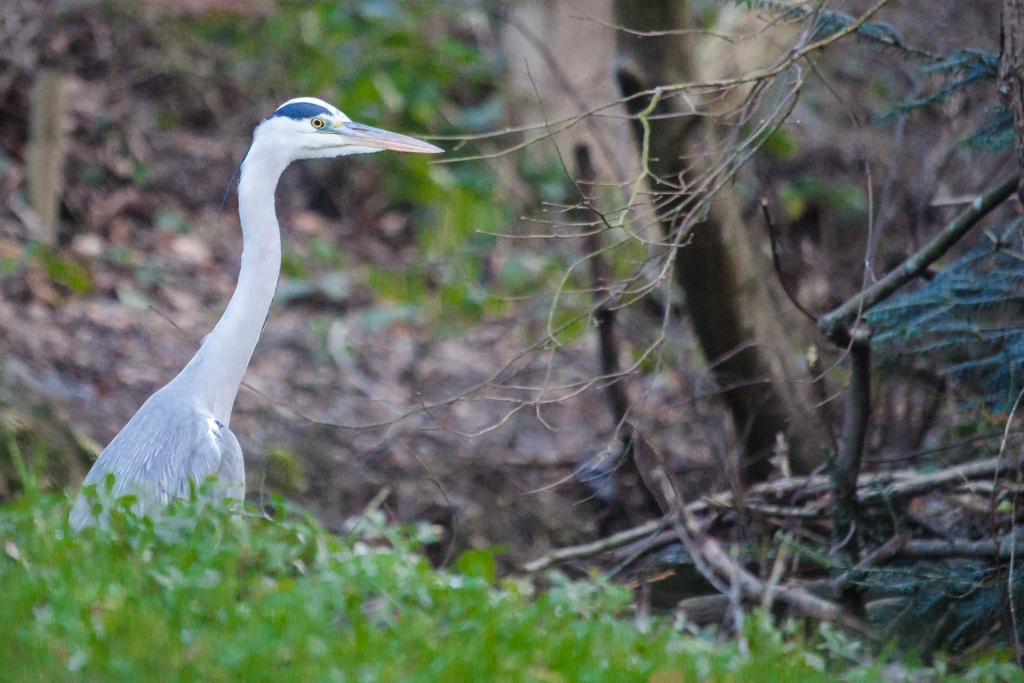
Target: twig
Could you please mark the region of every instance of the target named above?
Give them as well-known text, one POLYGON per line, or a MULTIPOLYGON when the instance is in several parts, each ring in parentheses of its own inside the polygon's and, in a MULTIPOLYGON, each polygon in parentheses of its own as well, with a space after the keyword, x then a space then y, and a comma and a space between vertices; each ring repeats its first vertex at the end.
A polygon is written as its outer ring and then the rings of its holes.
MULTIPOLYGON (((633 543, 615 552, 613 556, 621 561, 614 568, 607 573, 606 577, 610 579, 630 565, 643 554, 653 550, 676 542, 678 538, 673 530, 661 530, 649 537, 633 543)), ((662 518, 663 526, 668 526, 668 519, 662 518)))
MULTIPOLYGON (((1022 653, 1018 630, 1015 606, 1013 600, 1013 587, 1012 583, 1015 544, 1011 544, 1009 563, 1007 574, 1008 601, 1011 620, 1014 644, 1019 667, 1022 653)), ((993 541, 993 548, 996 559, 996 569, 999 569, 999 545, 996 538, 997 528, 997 506, 998 490, 997 481, 998 475, 993 475, 989 511, 993 541)), ((1023 387, 1015 401, 1007 418, 996 461, 1000 463, 1005 451, 1010 430, 1021 401, 1024 396, 1024 389, 1023 387)), ((1011 504, 1011 525, 1014 519, 1013 509, 1011 504)))
MULTIPOLYGON (((1024 169, 1024 72, 1024 3, 1019 0, 1004 0, 1002 4, 1000 27, 1000 53, 997 88, 1001 102, 1012 114, 1014 133, 1014 149, 1017 169, 1024 169)), ((1017 666, 1024 667, 1024 646, 1021 641, 1013 592, 1013 577, 1015 554, 1015 544, 1011 545, 1010 562, 1007 573, 1008 600, 1012 634, 1017 666)), ((1002 457, 1010 426, 1024 390, 1022 390, 1008 418, 999 453, 1002 457)), ((1011 523, 1013 525, 1016 497, 1011 500, 1011 523)), ((995 518, 995 489, 993 489, 991 516, 995 518)), ((1024 184, 1016 188, 1018 198, 1024 197, 1024 184)))
MULTIPOLYGON (((996 457, 983 460, 922 475, 913 470, 902 470, 889 473, 861 475, 858 480, 858 503, 862 505, 890 498, 922 495, 951 483, 968 481, 986 477, 1017 466, 1017 462, 1000 463, 996 457)), ((594 542, 555 550, 524 565, 524 569, 529 572, 539 571, 562 561, 593 556, 628 544, 658 532, 665 524, 665 520, 654 520, 594 542)), ((818 496, 828 491, 833 483, 828 476, 812 476, 783 479, 756 485, 747 490, 745 507, 781 516, 805 516, 794 511, 798 508, 779 507, 758 502, 757 498, 775 498, 801 492, 811 496, 818 496)), ((732 507, 732 492, 726 491, 691 502, 684 509, 692 515, 705 513, 715 508, 732 507)))
POLYGON ((839 589, 851 582, 861 573, 870 568, 887 563, 903 551, 910 539, 908 534, 902 533, 891 538, 864 558, 853 567, 841 574, 832 581, 833 586, 839 589))
POLYGON ((952 482, 965 481, 995 475, 1017 466, 1018 462, 1003 463, 1000 458, 990 458, 972 463, 948 468, 929 474, 908 477, 877 490, 858 490, 858 501, 862 504, 880 499, 922 495, 952 482))
POLYGON ((920 250, 905 260, 902 264, 878 281, 821 318, 819 322, 819 329, 824 336, 840 346, 846 346, 850 341, 848 326, 854 321, 855 317, 869 310, 925 271, 929 266, 940 258, 983 218, 1016 191, 1022 177, 1018 174, 1007 179, 995 189, 981 196, 920 250))
POLYGON ((391 486, 384 485, 364 508, 364 509, 348 532, 348 536, 355 536, 358 531, 360 531, 365 520, 382 505, 391 492, 391 486))
MULTIPOLYGON (((584 230, 584 246, 590 266, 591 284, 594 303, 593 316, 597 329, 602 376, 607 378, 605 388, 609 406, 622 449, 619 461, 623 469, 619 474, 635 471, 639 476, 641 493, 649 510, 656 514, 659 508, 656 496, 650 489, 639 466, 635 461, 637 453, 633 429, 627 422, 629 403, 623 380, 625 374, 619 360, 619 345, 616 329, 617 310, 614 302, 616 298, 609 289, 611 271, 602 242, 602 231, 587 228, 602 222, 602 217, 595 206, 594 190, 597 179, 588 146, 581 143, 573 148, 577 172, 576 187, 582 201, 581 220, 584 230)), ((619 498, 621 487, 617 487, 616 499, 619 498)))
MULTIPOLYGON (((1021 666, 1021 662, 1024 657, 1024 648, 1021 643, 1017 612, 1014 595, 1014 572, 1016 557, 1016 542, 1010 544, 1010 554, 1007 575, 1007 590, 1010 615, 1018 666, 1021 666)), ((1016 494, 1011 498, 1011 508, 1010 512, 1011 526, 1010 537, 1015 539, 1016 535, 1015 521, 1016 505, 1016 494)))
MULTIPOLYGON (((496 131, 472 135, 442 136, 432 136, 432 139, 465 141, 478 140, 543 129, 543 133, 510 146, 496 153, 474 155, 462 157, 452 157, 435 163, 446 164, 493 158, 525 148, 540 140, 549 139, 551 134, 563 131, 590 117, 622 105, 630 109, 633 105, 633 99, 648 99, 657 92, 668 93, 698 91, 716 91, 766 80, 779 75, 811 53, 823 50, 852 33, 857 32, 890 0, 880 0, 857 19, 844 28, 802 48, 794 51, 771 67, 756 70, 737 77, 699 82, 684 82, 647 89, 624 92, 622 97, 594 107, 585 112, 571 115, 552 121, 522 126, 512 126, 496 131)), ((643 32, 632 31, 627 27, 618 27, 621 31, 642 35, 643 32)))
MULTIPOLYGON (((755 600, 763 601, 768 591, 767 586, 755 576, 736 564, 722 549, 716 540, 707 534, 702 533, 692 539, 690 555, 702 557, 707 565, 723 576, 734 576, 744 594, 755 600)), ((776 598, 783 600, 805 614, 831 621, 837 621, 857 630, 864 631, 864 626, 859 621, 846 614, 839 605, 818 597, 799 587, 776 585, 772 591, 776 598)), ((692 520, 692 515, 686 515, 687 519, 692 520)))
POLYGON ((797 310, 814 323, 818 324, 818 317, 805 308, 798 300, 784 277, 778 245, 778 233, 777 228, 771 216, 767 199, 762 197, 761 206, 769 237, 773 263, 776 274, 784 293, 797 310))
MULTIPOLYGON (((943 55, 910 45, 899 34, 887 29, 882 30, 882 24, 865 22, 857 30, 858 37, 869 42, 884 46, 891 47, 904 52, 908 55, 936 62, 945 59, 943 55)), ((852 23, 855 19, 850 15, 837 11, 824 9, 820 6, 812 7, 789 2, 775 2, 767 0, 762 5, 771 11, 782 13, 784 19, 793 14, 798 14, 803 18, 813 17, 824 23, 830 20, 845 25, 852 23)))
POLYGON ((808 507, 782 506, 767 504, 749 500, 744 500, 744 509, 770 516, 791 518, 808 519, 813 519, 819 517, 822 511, 821 509, 813 506, 808 507))
POLYGON ((767 612, 771 611, 775 591, 781 580, 784 569, 789 557, 789 551, 792 540, 791 534, 787 533, 779 547, 776 556, 763 599, 763 609, 767 612))
POLYGON ((449 541, 443 558, 438 568, 447 568, 453 556, 459 532, 459 517, 458 510, 441 481, 416 451, 411 448, 400 439, 394 441, 408 454, 415 459, 424 470, 428 478, 434 485, 440 493, 451 512, 452 526, 449 541))
POLYGON ((615 551, 612 556, 618 559, 622 559, 624 564, 628 564, 643 554, 678 541, 678 538, 674 531, 667 529, 669 525, 667 518, 662 519, 663 524, 659 531, 653 535, 625 546, 615 551))
MULTIPOLYGON (((601 221, 593 206, 596 174, 587 145, 578 143, 573 150, 577 171, 577 188, 583 203, 581 222, 586 232, 584 239, 584 249, 592 256, 589 260, 592 290, 595 307, 593 314, 598 333, 602 374, 609 379, 606 389, 613 418, 618 429, 622 428, 628 409, 628 400, 621 378, 621 368, 619 362, 619 346, 615 329, 616 309, 610 300, 608 286, 610 280, 611 270, 602 247, 601 232, 587 229, 601 221)), ((624 433, 624 439, 629 439, 628 435, 624 433)))
MULTIPOLYGON (((768 460, 759 456, 772 450, 780 431, 787 436, 793 462, 806 471, 808 445, 817 441, 817 427, 800 411, 792 407, 801 405, 800 391, 784 379, 797 375, 802 370, 788 363, 787 353, 777 354, 769 350, 776 346, 789 348, 785 329, 777 325, 771 311, 777 305, 766 284, 753 273, 749 239, 727 228, 730 221, 740 220, 725 209, 712 208, 712 198, 749 158, 761 138, 744 133, 744 143, 732 146, 727 159, 717 162, 696 144, 697 127, 709 125, 701 115, 680 115, 659 89, 649 90, 646 71, 657 73, 657 61, 651 64, 632 66, 626 62, 615 71, 620 90, 624 94, 641 160, 640 180, 649 180, 649 191, 658 205, 658 219, 667 252, 660 266, 661 275, 672 278, 687 294, 687 305, 697 338, 709 363, 727 356, 711 372, 720 385, 732 385, 722 393, 736 424, 743 425, 744 477, 752 482, 766 479, 771 468, 768 460)), ((785 118, 790 105, 795 106, 801 80, 797 79, 786 102, 757 124, 764 134, 785 118)), ((715 141, 719 133, 708 127, 708 140, 715 141)))
POLYGON ((949 558, 953 557, 990 559, 995 558, 1006 560, 1013 556, 1018 546, 1024 546, 1024 540, 1019 532, 1015 534, 1006 534, 995 539, 987 539, 975 541, 956 539, 949 540, 941 539, 911 540, 899 551, 898 556, 913 558, 949 558))
POLYGON ((857 481, 860 471, 864 444, 870 413, 870 375, 871 363, 870 330, 862 325, 853 330, 850 348, 851 378, 847 393, 846 413, 840 451, 836 459, 834 471, 834 517, 836 538, 849 538, 849 543, 843 548, 854 564, 859 560, 859 543, 856 528, 858 521, 857 496, 857 481))
POLYGON ((838 605, 818 597, 799 587, 777 585, 771 588, 732 559, 714 538, 705 532, 692 514, 682 502, 674 483, 669 477, 660 454, 637 435, 637 446, 651 449, 660 464, 651 474, 671 509, 670 521, 691 557, 695 566, 718 591, 728 595, 729 588, 718 577, 725 577, 744 595, 760 602, 764 601, 770 590, 775 596, 807 615, 834 622, 839 622, 858 631, 864 631, 865 627, 860 621, 849 615, 838 605))
MULTIPOLYGON (((850 34, 858 31, 873 16, 891 0, 879 0, 857 19, 843 28, 819 40, 793 51, 783 59, 770 67, 753 71, 737 77, 701 82, 679 83, 660 87, 665 93, 686 92, 697 89, 719 90, 761 81, 780 75, 792 65, 812 53, 821 51, 850 34)), ((650 95, 650 92, 633 94, 633 97, 650 95)))
POLYGON ((650 521, 642 525, 615 534, 604 539, 585 544, 559 549, 525 564, 524 570, 531 573, 543 570, 558 562, 596 555, 604 551, 622 546, 657 532, 663 526, 663 520, 658 519, 650 521))

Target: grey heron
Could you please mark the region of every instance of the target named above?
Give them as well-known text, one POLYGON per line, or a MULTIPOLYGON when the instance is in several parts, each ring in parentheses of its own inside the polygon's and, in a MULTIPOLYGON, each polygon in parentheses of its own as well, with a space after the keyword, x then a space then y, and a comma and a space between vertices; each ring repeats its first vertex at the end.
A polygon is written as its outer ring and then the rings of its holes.
MULTIPOLYGON (((295 98, 284 103, 256 128, 250 148, 241 163, 238 192, 243 248, 237 286, 219 322, 204 339, 198 352, 177 376, 151 396, 102 452, 82 484, 100 484, 108 473, 115 474, 113 496, 137 495, 137 511, 190 495, 190 479, 197 486, 210 475, 216 475, 218 483, 212 494, 239 499, 244 498, 245 480, 242 450, 229 425, 236 394, 268 315, 277 285, 281 266, 281 243, 274 196, 279 177, 292 161, 390 150, 418 153, 436 153, 444 150, 413 138, 355 123, 335 107, 316 98, 295 98)), ((88 499, 80 493, 68 518, 75 531, 95 521, 88 499)))

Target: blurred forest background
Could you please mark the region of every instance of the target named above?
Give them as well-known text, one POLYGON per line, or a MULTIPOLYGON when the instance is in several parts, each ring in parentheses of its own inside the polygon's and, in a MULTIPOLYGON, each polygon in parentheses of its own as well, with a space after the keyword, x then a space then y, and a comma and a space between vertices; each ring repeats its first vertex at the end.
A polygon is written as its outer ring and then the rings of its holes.
MULTIPOLYGON (((75 490, 94 458, 148 396, 178 373, 221 314, 235 284, 242 240, 230 180, 260 120, 291 96, 321 96, 360 122, 427 139, 448 150, 441 160, 384 154, 292 165, 277 191, 285 259, 277 297, 236 404, 232 427, 246 452, 249 498, 259 504, 273 491, 307 506, 331 530, 373 504, 395 522, 431 522, 442 531, 427 553, 438 565, 467 549, 499 546, 502 571, 557 561, 549 552, 641 530, 600 567, 630 566, 631 586, 668 606, 699 592, 670 580, 685 574, 666 515, 700 502, 703 527, 742 551, 744 564, 764 582, 777 571, 810 578, 872 565, 896 568, 816 593, 874 621, 923 624, 923 652, 982 640, 1020 645, 1012 607, 1024 586, 1014 572, 1020 437, 1014 418, 1022 387, 1024 270, 1012 109, 998 94, 1001 2, 841 3, 561 0, 435 2, 220 0, 10 0, 0 16, 0 503, 31 490, 75 490), (961 232, 883 297, 863 297, 951 224, 961 232)), ((608 545, 567 556, 566 571, 584 573, 608 545)), ((724 615, 729 597, 698 607, 724 615)))

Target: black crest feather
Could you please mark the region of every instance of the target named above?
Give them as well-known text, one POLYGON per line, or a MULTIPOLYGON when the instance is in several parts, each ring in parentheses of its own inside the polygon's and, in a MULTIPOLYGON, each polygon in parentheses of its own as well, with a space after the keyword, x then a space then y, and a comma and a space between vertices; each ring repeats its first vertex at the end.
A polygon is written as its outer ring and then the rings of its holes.
POLYGON ((331 116, 332 112, 324 106, 306 102, 294 102, 296 103, 286 104, 275 111, 270 118, 279 117, 285 117, 300 120, 317 116, 331 116))

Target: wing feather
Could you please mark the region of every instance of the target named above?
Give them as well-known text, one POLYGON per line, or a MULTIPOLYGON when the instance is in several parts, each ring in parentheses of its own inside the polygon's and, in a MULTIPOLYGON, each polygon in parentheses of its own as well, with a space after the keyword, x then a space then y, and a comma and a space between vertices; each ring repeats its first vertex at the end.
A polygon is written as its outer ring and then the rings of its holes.
MULTIPOLYGON (((189 497, 191 479, 198 487, 209 475, 217 475, 219 480, 215 495, 242 499, 245 491, 244 463, 241 448, 232 432, 215 420, 211 414, 169 399, 158 392, 148 400, 101 454, 84 480, 83 485, 101 485, 107 473, 114 473, 115 481, 112 493, 114 498, 130 494, 138 496, 137 511, 142 515, 148 506, 166 504, 170 499, 189 497)), ((94 520, 87 500, 80 494, 73 507, 69 518, 73 529, 78 530, 94 520)))

